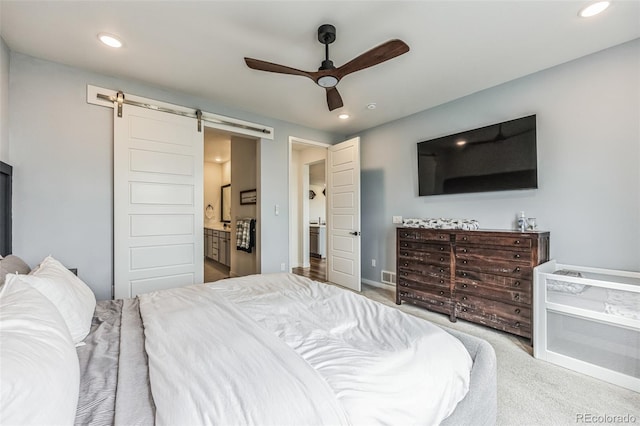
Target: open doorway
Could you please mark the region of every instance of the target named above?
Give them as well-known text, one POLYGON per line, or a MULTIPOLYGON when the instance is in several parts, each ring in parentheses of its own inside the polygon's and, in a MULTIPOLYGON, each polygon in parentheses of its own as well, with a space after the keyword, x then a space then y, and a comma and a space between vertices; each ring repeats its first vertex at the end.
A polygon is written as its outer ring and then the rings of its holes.
POLYGON ((290 203, 290 220, 289 239, 291 272, 320 281, 327 281, 327 266, 326 209, 327 205, 326 174, 327 144, 290 138, 290 145, 289 195, 290 203))
POLYGON ((255 235, 257 192, 257 141, 251 138, 243 137, 225 131, 204 127, 204 154, 203 193, 205 213, 203 226, 204 248, 204 282, 211 282, 230 277, 247 275, 257 273, 256 239, 255 235), (239 244, 237 238, 238 226, 244 226, 245 221, 247 225, 248 240, 239 244), (249 199, 246 194, 254 194, 249 199))

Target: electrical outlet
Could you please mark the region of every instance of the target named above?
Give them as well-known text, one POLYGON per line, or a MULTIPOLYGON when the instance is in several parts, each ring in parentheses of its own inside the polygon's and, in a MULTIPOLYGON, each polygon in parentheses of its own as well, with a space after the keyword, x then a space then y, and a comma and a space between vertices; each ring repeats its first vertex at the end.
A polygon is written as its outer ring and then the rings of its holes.
POLYGON ((392 216, 392 220, 393 224, 401 224, 402 222, 402 216, 392 216))
POLYGON ((286 264, 285 263, 281 263, 280 267, 281 271, 283 271, 284 272, 286 268, 286 264))
POLYGON ((376 259, 372 259, 371 261, 371 265, 372 267, 376 267, 376 259))

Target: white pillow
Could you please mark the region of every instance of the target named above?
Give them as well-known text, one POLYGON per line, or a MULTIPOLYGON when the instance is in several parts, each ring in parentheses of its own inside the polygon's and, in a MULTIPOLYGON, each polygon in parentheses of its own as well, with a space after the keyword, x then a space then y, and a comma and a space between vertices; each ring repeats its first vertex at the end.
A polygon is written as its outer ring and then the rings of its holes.
POLYGON ((33 425, 74 424, 79 390, 79 363, 76 351, 67 327, 56 307, 39 292, 20 281, 23 276, 8 274, 4 285, 0 292, 0 373, 0 399, 2 408, 0 412, 0 424, 25 425, 33 425))
POLYGON ((59 310, 70 331, 74 343, 79 343, 86 337, 90 330, 93 315, 95 310, 96 300, 92 290, 79 278, 58 261, 48 255, 28 276, 21 276, 22 281, 27 283, 38 290, 52 302, 59 310))

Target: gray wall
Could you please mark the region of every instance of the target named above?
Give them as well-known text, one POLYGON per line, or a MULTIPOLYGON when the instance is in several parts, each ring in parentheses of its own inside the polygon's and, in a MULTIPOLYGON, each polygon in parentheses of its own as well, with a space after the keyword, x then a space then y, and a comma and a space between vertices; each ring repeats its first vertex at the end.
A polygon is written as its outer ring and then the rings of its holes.
POLYGON ((4 41, 0 36, 0 160, 9 163, 9 80, 10 54, 9 49, 4 41))
POLYGON ((362 277, 379 283, 381 269, 395 271, 395 227, 392 223, 392 215, 414 218, 444 217, 477 219, 482 228, 511 229, 517 213, 523 209, 528 217, 536 217, 540 228, 551 232, 551 256, 563 263, 640 271, 640 41, 636 40, 625 44, 495 87, 362 133, 362 277), (537 113, 539 189, 532 190, 422 197, 418 197, 416 142, 528 115, 537 113), (371 259, 376 259, 378 267, 371 267, 371 259))
POLYGON ((275 141, 262 140, 259 144, 259 169, 263 194, 260 207, 262 213, 261 240, 269 249, 262 250, 260 264, 262 272, 279 271, 281 262, 288 266, 288 189, 287 181, 288 159, 288 136, 294 136, 331 143, 344 138, 330 134, 228 108, 210 100, 149 86, 139 82, 114 78, 11 52, 9 98, 11 143, 8 151, 14 170, 14 230, 13 251, 33 266, 50 253, 69 267, 79 267, 79 276, 89 284, 99 299, 110 298, 112 277, 112 109, 86 104, 86 85, 91 84, 233 117, 270 126, 275 129, 275 141), (273 212, 277 203, 280 207, 278 217, 273 212))

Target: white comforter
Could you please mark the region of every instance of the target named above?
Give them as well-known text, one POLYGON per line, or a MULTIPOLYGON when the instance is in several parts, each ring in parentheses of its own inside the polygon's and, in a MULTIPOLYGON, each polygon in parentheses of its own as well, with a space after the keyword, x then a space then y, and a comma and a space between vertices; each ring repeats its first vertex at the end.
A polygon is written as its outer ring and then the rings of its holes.
POLYGON ((149 360, 149 374, 152 394, 156 408, 156 425, 258 425, 348 424, 348 420, 329 387, 316 372, 280 340, 259 326, 235 307, 204 286, 199 285, 140 295, 140 310, 144 326, 145 346, 149 360))
POLYGON ((156 420, 160 424, 346 424, 437 424, 449 415, 468 390, 472 361, 461 342, 434 325, 348 291, 289 274, 269 274, 225 280, 203 286, 195 286, 140 296, 153 395, 157 408, 156 420))

